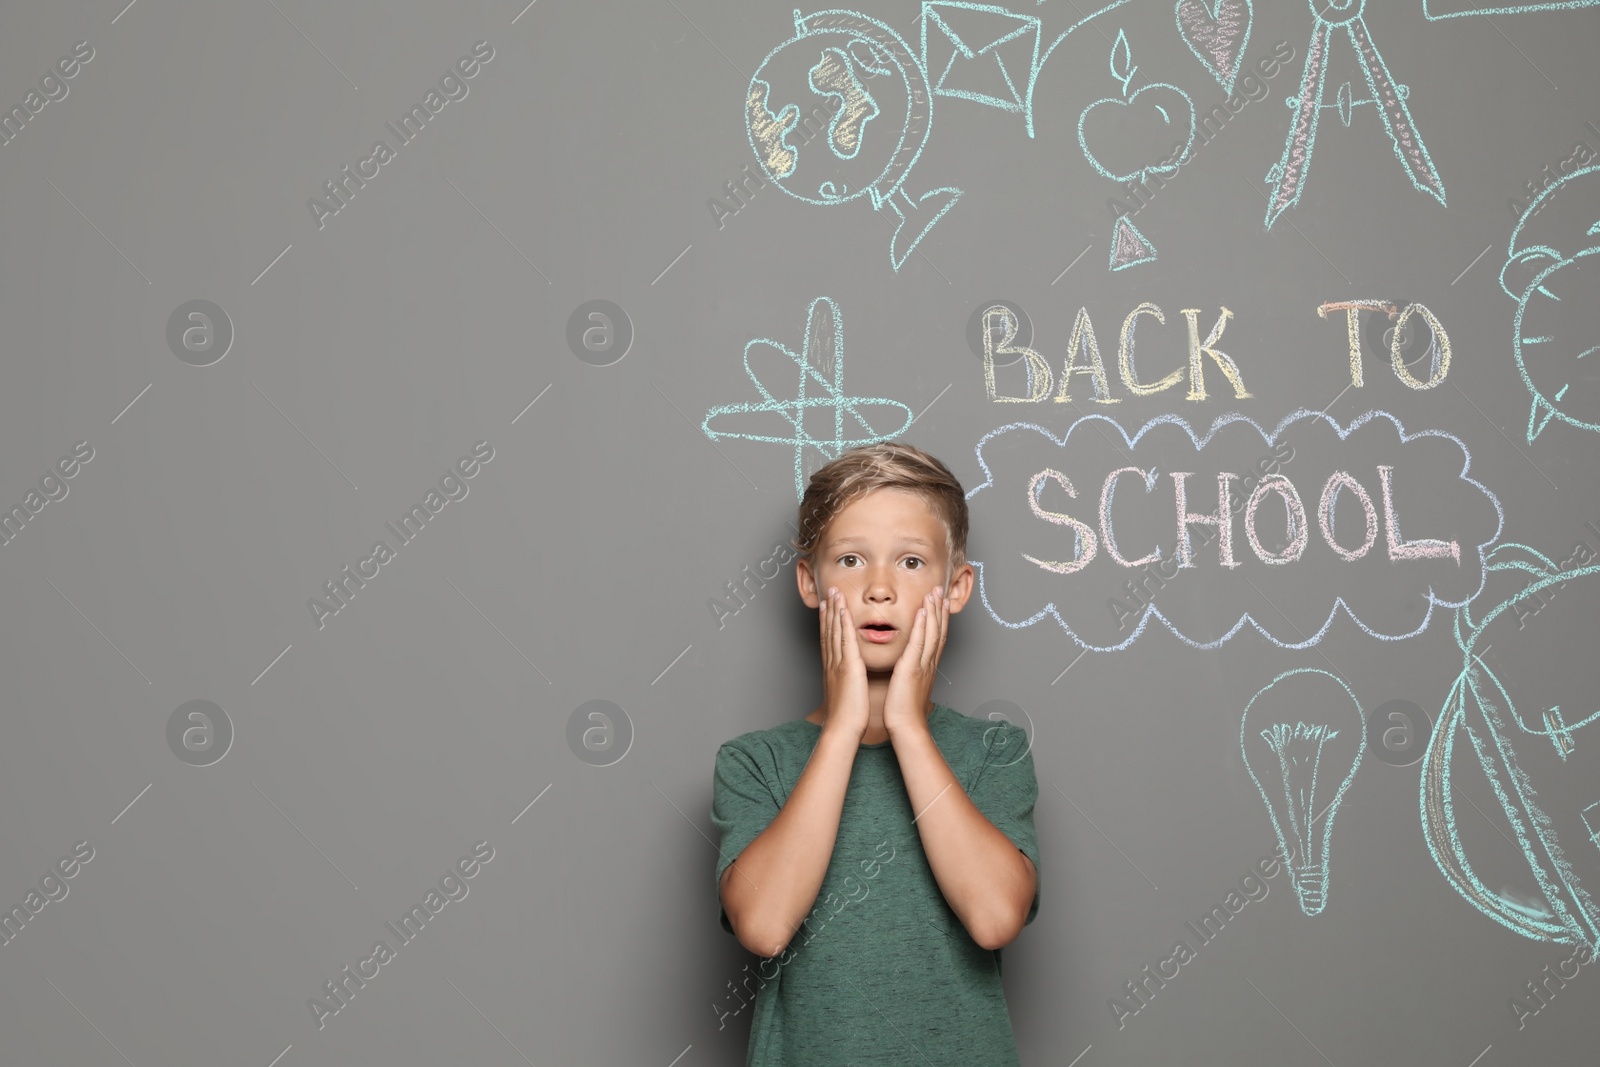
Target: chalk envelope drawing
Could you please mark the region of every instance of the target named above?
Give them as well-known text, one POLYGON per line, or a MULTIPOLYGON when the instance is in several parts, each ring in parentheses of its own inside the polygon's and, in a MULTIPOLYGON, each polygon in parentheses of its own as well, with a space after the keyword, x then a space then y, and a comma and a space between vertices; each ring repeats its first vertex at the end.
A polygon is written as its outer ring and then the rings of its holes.
MULTIPOLYGON (((1426 842, 1435 863, 1456 892, 1486 916, 1532 940, 1585 945, 1600 953, 1600 911, 1589 889, 1600 879, 1599 773, 1596 764, 1600 687, 1586 634, 1573 634, 1600 609, 1600 564, 1563 569, 1532 548, 1509 542, 1492 552, 1487 567, 1505 594, 1487 597, 1457 611, 1456 638, 1462 655, 1461 672, 1450 689, 1421 765, 1420 809, 1426 842), (1491 849, 1478 845, 1479 865, 1469 860, 1464 826, 1481 829, 1481 816, 1457 807, 1466 787, 1465 769, 1482 770, 1514 835, 1521 857, 1537 886, 1538 898, 1526 899, 1508 889, 1493 890, 1478 869, 1493 861, 1491 849), (1539 669, 1552 654, 1551 641, 1559 673, 1539 669)), ((1509 851, 1490 834, 1492 850, 1509 851)))
POLYGON ((1287 856, 1292 885, 1303 914, 1311 917, 1323 911, 1327 902, 1330 849, 1334 818, 1366 750, 1365 714, 1345 681, 1321 669, 1303 668, 1282 673, 1252 698, 1241 717, 1241 746, 1246 769, 1261 794, 1282 852, 1287 856))
POLYGON ((1409 87, 1395 83, 1362 18, 1366 0, 1307 0, 1314 18, 1298 95, 1289 101, 1294 111, 1281 160, 1268 171, 1267 180, 1275 184, 1264 223, 1269 230, 1283 212, 1297 204, 1309 174, 1319 118, 1323 110, 1336 109, 1344 125, 1349 127, 1355 106, 1371 105, 1379 112, 1395 154, 1414 187, 1445 204, 1445 188, 1408 110, 1409 87), (1335 104, 1323 103, 1328 57, 1337 32, 1347 39, 1364 76, 1370 96, 1356 100, 1348 81, 1338 89, 1335 104))
POLYGON ((1553 419, 1590 431, 1600 431, 1600 319, 1595 309, 1600 306, 1600 166, 1587 166, 1565 176, 1534 198, 1512 232, 1500 286, 1518 303, 1512 327, 1515 362, 1532 399, 1526 436, 1531 445, 1553 419))
POLYGON ((1131 0, 1115 0, 1065 29, 1041 50, 1040 20, 993 5, 927 0, 920 11, 921 47, 917 54, 897 32, 882 21, 850 9, 825 9, 806 14, 794 10, 794 34, 763 57, 745 91, 745 125, 751 148, 766 177, 785 193, 811 205, 834 206, 861 201, 898 219, 889 247, 890 267, 897 272, 941 218, 961 199, 961 189, 939 185, 913 195, 905 184, 931 133, 934 96, 956 98, 1023 115, 1028 137, 1033 137, 1032 102, 1040 69, 1057 46, 1084 23, 1131 0), (826 136, 790 142, 801 126, 826 125, 826 136), (930 80, 930 55, 938 71, 930 80))
POLYGON ((1202 434, 1177 415, 1162 414, 1131 433, 1103 414, 1083 415, 1061 435, 1030 422, 1012 422, 985 433, 974 448, 985 479, 967 493, 975 528, 995 531, 971 553, 980 604, 1002 626, 1018 630, 1050 617, 1085 650, 1116 651, 1128 648, 1154 621, 1195 649, 1218 648, 1248 626, 1279 648, 1311 648, 1325 637, 1342 614, 1370 637, 1393 642, 1422 634, 1439 608, 1456 608, 1477 596, 1484 586, 1483 559, 1503 527, 1504 515, 1496 495, 1470 476, 1471 456, 1461 440, 1439 429, 1408 432, 1394 415, 1372 410, 1345 426, 1324 413, 1301 409, 1268 430, 1240 413, 1221 415, 1202 434), (1285 470, 1246 482, 1245 463, 1287 439, 1295 453, 1285 470), (1164 587, 1135 608, 1115 606, 1151 562, 1162 570, 1164 587), (1164 591, 1175 582, 1188 592, 1164 591))
POLYGON ((1024 115, 1031 135, 1031 91, 1035 73, 1041 64, 1040 49, 1041 22, 1038 17, 1017 14, 998 6, 938 0, 923 2, 920 24, 923 67, 929 72, 935 94, 969 101, 1024 115))
POLYGON ((814 448, 830 461, 846 449, 891 440, 908 429, 914 416, 909 406, 889 398, 847 396, 844 387, 844 348, 841 310, 831 298, 822 295, 810 303, 800 354, 773 339, 751 339, 744 347, 744 371, 763 399, 758 403, 737 403, 710 408, 702 423, 702 431, 713 440, 736 439, 793 445, 797 502, 804 497, 806 448, 814 448), (797 376, 791 399, 778 399, 752 365, 751 353, 780 354, 793 363, 797 376), (762 415, 761 420, 737 419, 741 426, 776 424, 780 418, 789 427, 786 435, 713 428, 713 420, 728 423, 730 416, 762 415), (830 438, 813 437, 806 428, 806 413, 819 408, 832 413, 833 433, 830 438), (865 409, 898 410, 905 420, 892 431, 878 432, 864 414, 865 409), (860 431, 860 436, 846 436, 847 416, 853 431, 860 431))
POLYGON ((1175 16, 1180 35, 1190 49, 1227 93, 1231 95, 1250 36, 1253 13, 1250 0, 1177 0, 1175 16))

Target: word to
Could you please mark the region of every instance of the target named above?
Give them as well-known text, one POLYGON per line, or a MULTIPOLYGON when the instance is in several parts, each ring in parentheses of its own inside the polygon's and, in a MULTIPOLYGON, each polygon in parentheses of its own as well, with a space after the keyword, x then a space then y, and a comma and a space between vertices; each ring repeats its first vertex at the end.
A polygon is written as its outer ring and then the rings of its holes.
POLYGON ((1435 315, 1422 304, 1410 303, 1401 308, 1392 303, 1380 300, 1356 300, 1326 303, 1317 308, 1318 317, 1327 318, 1328 311, 1345 310, 1352 385, 1359 388, 1364 386, 1363 363, 1359 316, 1360 310, 1380 310, 1386 312, 1395 325, 1389 333, 1391 362, 1395 375, 1402 383, 1415 390, 1431 389, 1442 383, 1450 368, 1451 350, 1448 335, 1435 315), (1404 358, 1404 349, 1409 346, 1407 325, 1413 314, 1419 314, 1434 333, 1430 348, 1434 352, 1428 380, 1419 380, 1410 373, 1404 358))
MULTIPOLYGON (((399 528, 386 521, 385 526, 404 546, 416 538, 431 518, 438 515, 450 501, 464 500, 470 490, 463 478, 471 479, 481 471, 480 463, 486 464, 494 458, 495 451, 487 441, 481 440, 474 445, 470 455, 461 457, 453 468, 439 479, 439 490, 429 488, 421 504, 415 504, 400 520, 399 528)), ((353 574, 348 563, 336 578, 325 582, 323 588, 332 604, 314 597, 308 598, 307 604, 319 631, 324 627, 326 617, 338 614, 354 597, 355 593, 378 575, 382 566, 397 558, 397 551, 384 540, 378 540, 373 545, 368 557, 358 560, 353 574)))
MULTIPOLYGON (((403 947, 414 939, 431 919, 439 915, 449 902, 464 900, 471 890, 463 879, 471 880, 495 857, 495 850, 485 839, 475 844, 471 853, 463 856, 439 878, 437 890, 430 888, 421 903, 416 903, 398 920, 399 928, 389 921, 383 924, 398 940, 398 946, 403 947)), ((377 977, 382 966, 397 958, 397 949, 380 939, 374 945, 368 957, 357 961, 354 972, 349 965, 343 967, 336 978, 324 983, 327 999, 309 998, 307 1002, 320 1030, 324 1028, 326 1018, 342 1011, 367 982, 377 977)))
MULTIPOLYGON (((398 139, 398 146, 409 144, 419 134, 430 119, 441 112, 448 102, 464 100, 471 91, 466 82, 481 72, 481 64, 486 64, 494 58, 494 49, 485 41, 478 41, 469 55, 464 56, 439 79, 439 90, 429 89, 421 104, 415 104, 400 120, 400 128, 387 121, 384 126, 398 139)), ((318 229, 322 229, 328 216, 337 215, 366 183, 380 174, 380 169, 398 156, 385 139, 375 141, 368 157, 358 160, 354 174, 347 163, 341 168, 340 177, 323 183, 330 203, 313 196, 306 202, 318 229)))

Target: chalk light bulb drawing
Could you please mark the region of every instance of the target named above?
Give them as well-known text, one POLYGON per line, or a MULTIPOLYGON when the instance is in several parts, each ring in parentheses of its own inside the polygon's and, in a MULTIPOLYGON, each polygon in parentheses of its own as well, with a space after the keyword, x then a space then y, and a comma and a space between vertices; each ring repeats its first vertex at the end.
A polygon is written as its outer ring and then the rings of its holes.
POLYGON ((1289 858, 1291 881, 1304 915, 1319 915, 1327 903, 1330 841, 1336 812, 1366 750, 1365 718, 1358 701, 1343 680, 1324 670, 1303 668, 1282 673, 1253 697, 1241 717, 1241 744, 1246 769, 1263 797, 1281 849, 1289 858))

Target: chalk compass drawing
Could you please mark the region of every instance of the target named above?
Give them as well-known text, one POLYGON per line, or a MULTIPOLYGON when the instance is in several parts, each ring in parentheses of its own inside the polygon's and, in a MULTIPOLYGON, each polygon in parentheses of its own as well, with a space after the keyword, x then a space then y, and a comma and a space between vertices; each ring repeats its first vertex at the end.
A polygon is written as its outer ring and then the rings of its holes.
POLYGON ((914 417, 910 407, 893 399, 849 396, 845 394, 842 319, 838 304, 824 295, 811 302, 800 354, 773 339, 761 338, 750 340, 744 348, 744 370, 763 400, 759 403, 737 403, 711 408, 702 423, 702 431, 713 440, 736 439, 793 445, 797 501, 804 497, 805 448, 815 448, 831 461, 846 449, 890 440, 907 430, 914 417), (785 356, 798 370, 793 399, 779 399, 769 390, 751 364, 751 353, 758 348, 785 356), (712 421, 732 416, 775 414, 789 425, 787 436, 713 428, 712 421), (905 416, 900 426, 888 432, 877 432, 863 413, 863 409, 896 409, 905 416), (806 414, 813 409, 829 409, 834 417, 832 438, 812 437, 806 428, 806 414), (847 415, 862 436, 847 437, 845 424, 847 415))
POLYGON ((1241 716, 1241 745, 1246 769, 1262 796, 1282 853, 1289 857, 1290 878, 1303 915, 1319 915, 1327 903, 1330 844, 1335 815, 1366 751, 1365 715, 1349 686, 1335 674, 1312 667, 1283 672, 1253 697, 1241 716))
POLYGON ((1041 19, 992 5, 939 0, 924 0, 920 17, 920 55, 889 25, 855 10, 827 9, 804 14, 794 9, 795 34, 763 57, 745 92, 745 125, 752 149, 766 177, 795 199, 824 207, 862 201, 896 219, 889 250, 890 266, 897 272, 932 228, 963 196, 957 186, 938 186, 913 195, 905 183, 931 132, 934 96, 956 98, 1022 115, 1028 137, 1033 137, 1033 96, 1039 73, 1052 51, 1082 24, 1131 1, 1116 0, 1078 21, 1041 48, 1041 19), (826 136, 796 144, 789 142, 800 126, 826 125, 826 136))
MULTIPOLYGON (((1580 945, 1600 952, 1600 910, 1587 887, 1600 879, 1600 818, 1593 734, 1600 729, 1600 689, 1582 635, 1573 635, 1574 621, 1591 619, 1600 597, 1600 564, 1563 569, 1533 548, 1509 542, 1491 552, 1486 570, 1517 590, 1507 595, 1481 597, 1457 610, 1456 637, 1462 656, 1461 671, 1447 697, 1421 765, 1420 808, 1426 843, 1438 868, 1456 892, 1490 918, 1528 939, 1580 945), (1480 815, 1460 808, 1463 769, 1472 765, 1462 754, 1474 755, 1515 837, 1522 859, 1537 885, 1537 896, 1527 899, 1509 889, 1493 890, 1470 859, 1460 823, 1478 827, 1480 815), (1548 671, 1551 662, 1581 664, 1570 670, 1548 671)), ((1492 849, 1475 847, 1482 866, 1492 849)))
POLYGON ((1297 204, 1309 174, 1318 123, 1323 110, 1335 110, 1348 128, 1355 107, 1371 105, 1379 112, 1394 151, 1414 187, 1445 204, 1445 188, 1407 109, 1408 87, 1395 82, 1368 31, 1363 15, 1366 0, 1308 0, 1314 21, 1298 94, 1287 102, 1294 112, 1281 159, 1267 173, 1266 180, 1275 185, 1264 222, 1269 230, 1283 212, 1297 204), (1324 103, 1327 64, 1336 33, 1348 39, 1365 79, 1369 96, 1357 99, 1348 81, 1340 85, 1333 104, 1324 103))

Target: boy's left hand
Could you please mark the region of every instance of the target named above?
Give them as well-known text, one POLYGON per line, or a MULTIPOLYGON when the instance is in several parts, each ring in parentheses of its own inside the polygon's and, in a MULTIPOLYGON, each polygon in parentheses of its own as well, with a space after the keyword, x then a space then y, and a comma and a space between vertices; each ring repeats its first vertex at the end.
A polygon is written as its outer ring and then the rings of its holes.
POLYGON ((936 587, 925 599, 913 626, 906 647, 893 669, 884 707, 884 725, 891 736, 906 728, 927 730, 926 709, 937 674, 937 667, 948 633, 949 605, 943 589, 936 587))

